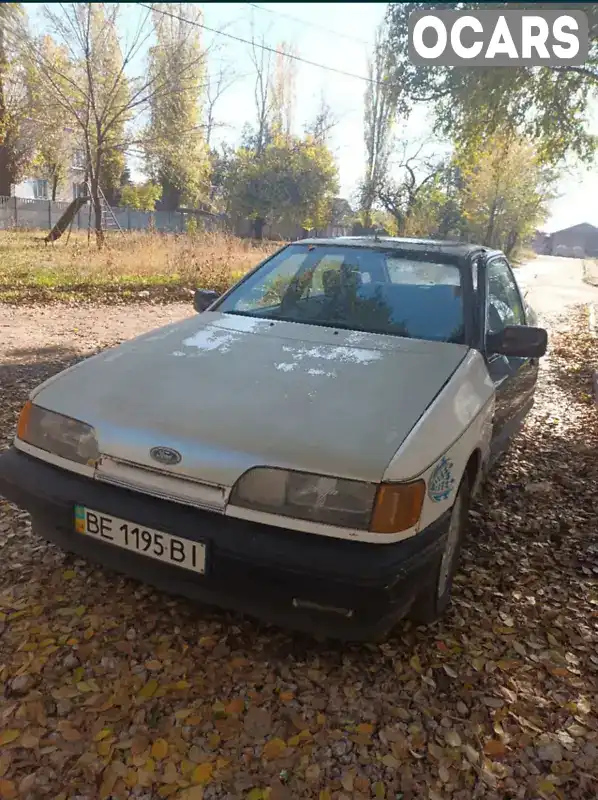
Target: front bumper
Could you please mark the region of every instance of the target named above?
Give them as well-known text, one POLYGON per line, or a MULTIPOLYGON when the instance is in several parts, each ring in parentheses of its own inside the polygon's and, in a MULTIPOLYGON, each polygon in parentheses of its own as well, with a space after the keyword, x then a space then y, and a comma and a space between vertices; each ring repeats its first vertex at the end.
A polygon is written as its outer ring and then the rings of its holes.
POLYGON ((33 531, 65 549, 167 591, 224 608, 247 613, 268 622, 334 638, 365 640, 385 635, 398 619, 406 615, 422 590, 435 578, 448 524, 448 514, 409 540, 392 544, 371 544, 297 532, 245 521, 167 501, 109 485, 63 470, 12 448, 0 455, 0 494, 31 513, 33 531), (196 574, 80 534, 74 531, 74 504, 84 505, 99 511, 206 545, 206 575, 196 574))

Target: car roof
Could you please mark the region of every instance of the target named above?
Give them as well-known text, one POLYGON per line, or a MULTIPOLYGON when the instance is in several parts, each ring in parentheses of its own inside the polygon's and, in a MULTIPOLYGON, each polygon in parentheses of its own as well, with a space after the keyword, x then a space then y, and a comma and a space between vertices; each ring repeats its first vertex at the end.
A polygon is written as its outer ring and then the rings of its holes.
POLYGON ((366 248, 406 250, 424 252, 432 250, 439 253, 463 257, 478 252, 498 254, 500 252, 478 244, 448 240, 437 240, 416 238, 377 236, 344 236, 324 238, 313 238, 297 240, 292 244, 325 245, 341 245, 366 248))

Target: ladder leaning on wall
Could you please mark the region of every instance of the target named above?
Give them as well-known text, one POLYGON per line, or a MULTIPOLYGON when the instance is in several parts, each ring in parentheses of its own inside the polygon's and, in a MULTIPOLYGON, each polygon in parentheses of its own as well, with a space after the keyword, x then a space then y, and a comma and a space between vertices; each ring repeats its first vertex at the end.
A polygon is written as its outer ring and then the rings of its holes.
MULTIPOLYGON (((100 202, 101 214, 101 226, 103 231, 116 230, 123 234, 124 233, 110 205, 107 201, 101 188, 98 184, 98 193, 100 202)), ((89 230, 92 226, 91 221, 92 217, 93 203, 91 187, 91 183, 87 180, 86 185, 87 192, 90 200, 89 213, 89 230)))

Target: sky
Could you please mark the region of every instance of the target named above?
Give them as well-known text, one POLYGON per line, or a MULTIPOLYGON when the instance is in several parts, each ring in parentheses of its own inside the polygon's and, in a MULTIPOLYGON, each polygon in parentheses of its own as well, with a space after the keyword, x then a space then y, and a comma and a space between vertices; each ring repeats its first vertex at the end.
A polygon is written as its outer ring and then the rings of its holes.
MULTIPOLYGON (((327 67, 361 76, 367 76, 367 59, 377 26, 384 16, 387 3, 231 3, 202 3, 205 26, 245 39, 257 38, 274 47, 285 41, 301 57, 327 67)), ((339 165, 341 196, 354 201, 365 158, 363 139, 363 100, 366 83, 358 78, 338 74, 333 71, 296 62, 294 127, 297 134, 316 115, 323 94, 339 121, 331 134, 330 145, 339 165)), ((243 126, 254 119, 254 99, 255 71, 250 58, 250 46, 206 31, 203 40, 210 49, 208 64, 216 71, 222 65, 237 78, 219 100, 215 112, 218 126, 214 141, 238 142, 243 126)), ((558 189, 559 197, 550 205, 550 215, 543 227, 548 232, 586 221, 598 226, 598 160, 593 169, 571 169, 561 180, 558 189)), ((401 132, 417 143, 432 133, 430 114, 420 107, 411 116, 401 132)), ((131 3, 122 3, 121 17, 125 36, 145 10, 131 3)), ((40 24, 40 4, 29 4, 30 16, 35 26, 40 24)), ((598 135, 598 101, 593 108, 591 130, 598 135)), ((143 70, 144 63, 141 55, 132 69, 143 70)), ((139 177, 139 164, 134 164, 134 177, 139 177)))

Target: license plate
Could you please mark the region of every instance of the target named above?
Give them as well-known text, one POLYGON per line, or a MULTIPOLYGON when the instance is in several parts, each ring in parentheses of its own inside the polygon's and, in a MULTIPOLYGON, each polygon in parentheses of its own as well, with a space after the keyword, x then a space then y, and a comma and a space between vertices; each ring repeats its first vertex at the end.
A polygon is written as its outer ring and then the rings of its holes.
POLYGON ((199 573, 205 573, 206 549, 204 544, 174 536, 167 533, 142 526, 134 522, 118 518, 76 504, 75 509, 75 529, 78 533, 88 535, 114 545, 166 563, 199 573))

